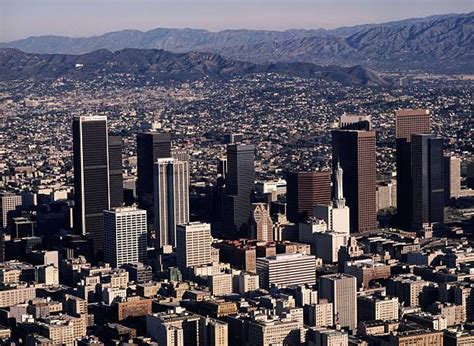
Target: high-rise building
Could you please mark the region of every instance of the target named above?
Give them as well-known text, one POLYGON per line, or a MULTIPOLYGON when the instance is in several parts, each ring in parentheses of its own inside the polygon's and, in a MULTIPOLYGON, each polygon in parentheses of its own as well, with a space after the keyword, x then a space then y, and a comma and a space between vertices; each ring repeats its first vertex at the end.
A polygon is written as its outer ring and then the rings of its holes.
POLYGON ((344 274, 328 274, 330 275, 325 275, 320 278, 319 287, 319 292, 320 298, 328 299, 328 302, 333 303, 334 317, 334 323, 343 327, 347 327, 351 329, 355 329, 357 325, 357 300, 356 296, 357 292, 357 279, 352 276, 344 274))
POLYGON ((373 295, 371 296, 361 296, 357 298, 358 318, 359 321, 382 320, 399 320, 399 301, 397 297, 388 297, 384 295, 373 295))
POLYGON ((333 203, 325 205, 323 204, 316 205, 314 209, 314 215, 319 219, 324 220, 327 225, 327 229, 339 233, 350 234, 350 211, 346 204, 343 192, 343 171, 338 162, 338 164, 334 172, 334 194, 333 203))
POLYGON ((171 158, 163 158, 156 161, 154 168, 154 175, 153 179, 154 191, 154 226, 156 234, 156 247, 159 248, 168 245, 176 246, 176 227, 180 224, 187 224, 189 221, 189 166, 188 162, 178 160, 171 158))
POLYGON ((456 199, 460 197, 461 183, 461 159, 457 157, 451 156, 444 156, 444 181, 445 199, 445 203, 449 203, 452 199, 456 199))
POLYGON ((340 129, 351 130, 364 130, 368 131, 372 129, 371 122, 371 116, 369 115, 360 115, 343 113, 345 114, 341 116, 339 126, 340 129))
POLYGON ((253 203, 250 221, 250 237, 258 240, 263 241, 269 242, 273 241, 273 223, 268 211, 266 203, 253 203))
POLYGON ((430 134, 430 111, 426 109, 404 109, 395 111, 396 123, 396 156, 397 178, 397 216, 398 222, 401 227, 410 227, 412 224, 412 204, 413 200, 412 191, 411 152, 411 136, 414 134, 430 134))
POLYGON ((122 207, 104 211, 104 260, 109 263, 115 268, 128 263, 145 262, 147 253, 147 222, 146 211, 138 209, 134 207, 122 207))
POLYGON ((444 221, 444 201, 443 146, 442 139, 429 134, 413 134, 411 141, 411 145, 412 193, 413 208, 412 217, 414 227, 423 227, 423 225, 442 222, 444 221))
POLYGON ((171 138, 169 133, 163 133, 151 131, 137 134, 137 180, 136 189, 139 207, 147 211, 148 223, 152 224, 154 223, 153 198, 153 177, 154 165, 159 158, 172 158, 171 147, 171 138))
POLYGON ((474 189, 474 159, 471 158, 471 161, 468 161, 466 165, 467 166, 466 169, 467 173, 466 184, 468 188, 474 189))
POLYGON ((328 205, 331 203, 331 174, 328 170, 323 172, 292 172, 287 175, 287 216, 289 221, 296 223, 304 220, 305 218, 314 216, 314 207, 319 204, 328 205))
POLYGON ((202 265, 211 263, 211 228, 209 223, 192 222, 185 224, 177 225, 176 235, 177 245, 176 243, 177 251, 177 266, 183 271, 189 267, 202 265))
POLYGON ((257 258, 256 266, 260 279, 260 287, 267 289, 274 285, 278 287, 283 287, 295 285, 314 285, 316 282, 316 275, 315 256, 298 253, 294 253, 292 254, 279 254, 269 257, 257 258))
POLYGON ((108 142, 109 157, 110 193, 110 208, 120 207, 123 205, 124 199, 123 177, 122 172, 122 140, 121 136, 109 135, 108 142))
POLYGON ((350 210, 350 232, 361 232, 377 229, 376 210, 376 160, 375 141, 376 143, 375 131, 349 130, 336 130, 332 132, 332 163, 334 168, 340 165, 344 173, 343 178, 343 187, 346 203, 350 210))
POLYGON ((107 123, 107 118, 104 116, 79 116, 74 118, 73 125, 74 178, 75 216, 74 224, 77 231, 82 234, 86 235, 93 240, 94 252, 95 254, 103 252, 103 241, 104 237, 103 224, 103 211, 110 209, 110 187, 108 142, 107 123))
POLYGON ((241 236, 246 236, 248 233, 248 222, 251 210, 251 202, 254 188, 255 178, 254 153, 255 149, 254 145, 232 144, 227 145, 227 169, 226 184, 224 200, 224 208, 223 212, 225 232, 230 236, 234 238, 241 236))
POLYGON ((14 216, 19 216, 18 208, 22 207, 22 196, 7 192, 0 192, 0 232, 6 230, 10 221, 11 221, 14 216))

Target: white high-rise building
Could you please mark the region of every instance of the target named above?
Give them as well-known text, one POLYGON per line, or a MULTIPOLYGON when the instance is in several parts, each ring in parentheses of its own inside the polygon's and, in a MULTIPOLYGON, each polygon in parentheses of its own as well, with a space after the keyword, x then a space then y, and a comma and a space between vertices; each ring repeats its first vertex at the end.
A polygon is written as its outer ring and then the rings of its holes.
POLYGON ((306 255, 299 253, 294 254, 278 254, 274 256, 259 258, 257 258, 256 264, 257 272, 260 277, 260 286, 267 289, 272 285, 279 287, 285 287, 295 285, 314 285, 316 282, 316 257, 311 255, 306 255))
POLYGON ((20 195, 16 195, 12 193, 4 192, 0 192, 0 230, 6 230, 8 225, 8 218, 10 212, 14 212, 17 208, 22 206, 22 198, 20 195))
POLYGON ((316 205, 314 209, 314 216, 323 220, 327 223, 327 229, 339 233, 350 234, 350 214, 349 207, 346 206, 343 194, 343 171, 338 162, 337 168, 334 173, 335 175, 335 195, 332 205, 316 205))
POLYGON ((147 218, 146 211, 133 207, 122 207, 104 211, 104 260, 109 263, 115 268, 127 263, 143 262, 146 260, 147 244, 147 218))
POLYGON ((186 224, 178 225, 176 233, 177 241, 176 248, 177 246, 177 264, 180 269, 184 270, 189 267, 211 263, 211 228, 209 223, 192 222, 186 224))
POLYGON ((154 189, 154 226, 156 234, 156 247, 160 248, 166 245, 176 246, 176 227, 180 224, 185 224, 189 222, 189 166, 188 162, 170 158, 158 159, 154 166, 154 175, 153 179, 154 189))

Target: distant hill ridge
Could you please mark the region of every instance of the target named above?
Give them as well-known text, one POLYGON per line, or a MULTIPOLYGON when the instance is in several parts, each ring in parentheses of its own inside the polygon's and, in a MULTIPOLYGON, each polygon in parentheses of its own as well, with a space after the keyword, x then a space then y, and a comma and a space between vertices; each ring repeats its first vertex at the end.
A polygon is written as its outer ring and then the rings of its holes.
POLYGON ((473 72, 474 48, 474 12, 464 14, 455 14, 434 16, 379 24, 371 24, 327 30, 323 29, 307 30, 294 29, 283 31, 259 30, 227 30, 216 32, 198 29, 173 29, 159 28, 144 32, 136 30, 126 30, 85 38, 73 38, 58 36, 46 36, 32 37, 7 43, 0 43, 0 47, 16 48, 26 52, 39 53, 53 53, 82 54, 101 49, 116 51, 126 48, 161 49, 176 53, 196 51, 216 53, 230 58, 257 63, 278 62, 307 62, 319 64, 362 65, 371 67, 391 69, 403 68, 448 69, 458 69, 462 71, 473 72))
POLYGON ((42 54, 26 53, 17 49, 7 48, 0 48, 0 81, 27 79, 35 80, 54 79, 65 77, 80 80, 88 79, 103 75, 122 74, 129 74, 143 77, 156 82, 173 80, 180 81, 201 79, 205 77, 217 80, 257 73, 277 73, 308 78, 316 78, 336 81, 346 84, 353 84, 383 86, 390 84, 371 70, 358 66, 351 67, 323 66, 307 63, 281 63, 259 64, 235 60, 212 53, 201 52, 177 53, 154 49, 126 49, 113 52, 103 49, 81 55, 55 54, 42 54))

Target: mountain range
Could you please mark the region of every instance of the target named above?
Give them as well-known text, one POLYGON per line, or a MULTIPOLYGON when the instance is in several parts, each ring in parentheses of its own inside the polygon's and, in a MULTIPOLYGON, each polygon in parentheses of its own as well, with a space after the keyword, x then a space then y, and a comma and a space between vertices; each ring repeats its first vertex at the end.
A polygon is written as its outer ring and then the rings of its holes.
POLYGON ((360 66, 351 67, 329 66, 321 66, 309 63, 276 63, 258 64, 227 58, 217 54, 204 52, 174 53, 156 49, 125 49, 113 52, 103 49, 81 55, 61 54, 44 54, 26 53, 17 49, 7 48, 0 48, 0 79, 5 81, 24 79, 34 80, 55 79, 64 77, 80 80, 115 74, 122 74, 131 75, 143 78, 154 83, 171 81, 197 80, 205 77, 213 79, 223 79, 257 73, 276 73, 309 78, 316 78, 336 81, 347 84, 352 84, 386 86, 390 83, 371 70, 360 66))
POLYGON ((301 62, 328 65, 338 64, 344 66, 361 65, 373 68, 390 70, 405 69, 420 69, 447 72, 455 72, 474 73, 474 12, 464 14, 450 14, 378 24, 371 24, 327 30, 323 29, 307 30, 296 29, 283 31, 257 30, 227 30, 216 32, 198 29, 173 29, 159 28, 144 32, 136 30, 126 30, 85 38, 74 38, 59 36, 46 36, 32 37, 7 43, 0 43, 1 48, 15 48, 32 53, 43 53, 83 54, 102 49, 117 51, 127 48, 150 49, 161 49, 176 53, 199 52, 214 53, 228 58, 260 64, 271 63, 288 63, 301 62))

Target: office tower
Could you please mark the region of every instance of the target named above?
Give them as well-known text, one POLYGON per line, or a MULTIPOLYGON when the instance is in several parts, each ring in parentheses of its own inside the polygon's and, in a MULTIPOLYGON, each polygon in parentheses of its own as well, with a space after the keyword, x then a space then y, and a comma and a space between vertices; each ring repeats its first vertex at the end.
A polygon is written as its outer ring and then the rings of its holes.
POLYGON ((371 121, 371 115, 357 115, 344 113, 340 119, 339 128, 346 130, 363 130, 368 131, 372 130, 371 121))
POLYGON ((178 225, 176 230, 177 264, 180 270, 184 271, 189 267, 202 265, 211 263, 211 241, 212 241, 210 224, 197 222, 192 222, 190 223, 178 225))
POLYGON ((433 135, 423 134, 413 134, 411 140, 411 149, 412 189, 413 210, 412 214, 413 226, 418 228, 427 225, 444 221, 444 193, 443 144, 441 138, 437 138, 433 135))
POLYGON ((176 150, 172 150, 172 152, 171 157, 179 161, 185 161, 189 162, 190 161, 190 157, 188 152, 186 150, 174 149, 176 150))
POLYGON ((471 161, 468 161, 467 164, 467 175, 466 184, 468 188, 474 189, 474 159, 471 158, 471 161))
POLYGON ((358 318, 359 322, 363 321, 380 320, 399 320, 399 301, 397 297, 388 297, 384 295, 372 295, 370 296, 361 296, 357 298, 358 318))
POLYGON ((226 186, 224 200, 224 230, 231 238, 236 238, 248 235, 248 221, 251 210, 251 200, 253 196, 255 178, 254 155, 255 145, 231 144, 227 145, 227 167, 226 186))
POLYGON ((379 182, 376 187, 376 197, 377 211, 385 209, 392 208, 396 207, 397 203, 397 185, 396 180, 391 179, 389 182, 383 181, 385 182, 379 182))
POLYGON ((109 135, 108 142, 109 158, 110 192, 110 207, 113 208, 122 206, 124 201, 124 192, 122 170, 122 140, 121 136, 109 135))
POLYGON ((323 346, 336 346, 349 345, 349 337, 348 333, 344 331, 325 328, 311 328, 308 332, 309 345, 323 346))
POLYGON ((377 228, 376 212, 376 170, 375 131, 345 130, 336 130, 332 132, 332 161, 333 167, 341 167, 343 171, 343 187, 346 203, 350 210, 350 232, 361 232, 373 230, 377 228))
POLYGON ((314 233, 313 242, 315 246, 315 255, 320 258, 326 263, 336 263, 338 260, 338 253, 341 247, 345 246, 347 243, 349 235, 345 233, 341 233, 329 231, 327 232, 320 232, 314 233))
POLYGON ((411 152, 411 136, 414 134, 430 134, 430 111, 426 109, 406 109, 395 111, 396 123, 396 156, 397 178, 397 217, 399 226, 407 228, 412 225, 412 191, 411 152))
POLYGON ((147 253, 147 222, 146 211, 138 209, 134 207, 122 207, 104 211, 104 260, 109 263, 115 268, 128 263, 145 262, 147 253))
POLYGON ((169 310, 166 312, 150 314, 146 315, 146 333, 161 345, 174 345, 178 346, 191 345, 195 346, 199 344, 199 324, 201 316, 192 313, 187 311, 181 307, 174 307, 173 310, 169 310))
POLYGON ((101 253, 103 249, 103 211, 110 209, 110 184, 108 150, 107 118, 104 116, 79 116, 74 118, 73 125, 74 178, 75 216, 74 224, 77 231, 93 240, 94 254, 101 253))
POLYGON ((217 170, 218 176, 220 176, 225 179, 226 178, 227 170, 227 159, 225 158, 219 158, 218 161, 217 170))
POLYGON ((266 203, 252 203, 252 209, 250 223, 250 237, 257 240, 269 242, 273 241, 273 223, 268 211, 266 203))
POLYGON ((189 222, 189 166, 188 162, 179 161, 172 158, 161 158, 155 163, 153 180, 154 190, 154 226, 156 234, 156 247, 159 248, 168 245, 176 246, 176 227, 180 224, 185 224, 189 222))
POLYGON ((350 211, 346 204, 346 202, 343 193, 343 171, 338 161, 334 174, 334 194, 333 203, 326 205, 320 204, 315 206, 314 211, 314 215, 319 219, 324 220, 327 225, 327 230, 350 235, 350 211))
POLYGON ((318 204, 322 204, 326 205, 331 203, 331 174, 328 170, 323 172, 290 172, 287 176, 287 216, 289 221, 296 223, 304 220, 305 218, 314 216, 314 207, 318 204))
POLYGON ((455 157, 451 156, 444 156, 444 181, 445 199, 445 203, 449 203, 452 199, 456 199, 460 197, 461 183, 461 162, 460 158, 455 157))
POLYGON ((228 323, 209 317, 201 317, 199 327, 199 333, 200 345, 205 346, 228 346, 228 323))
POLYGON ((0 192, 0 233, 3 229, 4 233, 7 229, 7 228, 13 217, 18 216, 20 214, 18 210, 22 205, 22 198, 20 195, 16 195, 12 193, 6 192, 0 192))
POLYGON ((140 208, 147 211, 148 224, 154 224, 153 197, 153 175, 155 162, 160 158, 168 158, 172 157, 171 150, 171 138, 169 133, 149 132, 137 133, 137 176, 136 191, 138 199, 138 204, 140 208))
POLYGON ((224 143, 227 144, 238 144, 242 142, 243 138, 243 134, 239 133, 226 133, 228 134, 224 134, 224 143))
POLYGON ((298 285, 314 285, 316 282, 316 273, 315 256, 309 255, 305 255, 301 253, 295 253, 291 254, 279 254, 269 257, 257 258, 256 264, 257 272, 260 277, 260 287, 268 289, 273 285, 279 287, 284 287, 298 285))
POLYGON ((357 302, 356 298, 357 290, 357 282, 355 277, 344 274, 331 274, 329 275, 325 275, 320 278, 319 287, 319 292, 320 298, 328 299, 328 302, 333 303, 334 315, 334 323, 343 327, 347 327, 353 330, 357 325, 357 302))

